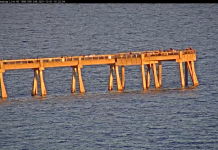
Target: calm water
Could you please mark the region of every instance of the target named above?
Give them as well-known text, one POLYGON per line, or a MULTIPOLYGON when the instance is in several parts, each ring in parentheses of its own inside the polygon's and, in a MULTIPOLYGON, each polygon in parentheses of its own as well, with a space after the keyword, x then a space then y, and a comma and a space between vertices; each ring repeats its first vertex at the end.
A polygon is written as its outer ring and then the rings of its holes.
POLYGON ((43 98, 39 96, 31 97, 31 89, 33 78, 33 70, 16 70, 4 72, 4 80, 9 98, 0 102, 0 149, 6 150, 13 149, 144 149, 218 149, 218 67, 217 63, 218 47, 218 4, 212 4, 116 4, 47 4, 0 4, 0 59, 12 59, 46 57, 53 57, 65 55, 75 56, 93 54, 103 54, 157 49, 184 48, 191 46, 197 50, 196 72, 200 85, 196 87, 191 87, 193 81, 189 80, 189 87, 181 90, 180 85, 179 67, 177 63, 171 62, 163 62, 163 87, 155 90, 152 74, 151 88, 145 91, 142 90, 140 66, 126 66, 126 86, 123 92, 116 92, 116 80, 114 91, 109 93, 108 89, 109 66, 84 66, 82 72, 86 93, 82 94, 77 93, 71 95, 71 81, 72 71, 71 67, 45 69, 44 78, 48 95, 43 98))

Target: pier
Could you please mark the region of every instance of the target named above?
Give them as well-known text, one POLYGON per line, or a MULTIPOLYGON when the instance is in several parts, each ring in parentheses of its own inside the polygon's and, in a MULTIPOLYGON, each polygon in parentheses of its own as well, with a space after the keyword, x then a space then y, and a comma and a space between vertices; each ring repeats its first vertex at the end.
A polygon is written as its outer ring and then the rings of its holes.
POLYGON ((191 48, 181 49, 173 50, 175 49, 164 50, 148 51, 132 52, 112 54, 103 55, 73 56, 68 56, 48 58, 23 59, 13 60, 0 60, 0 72, 1 94, 2 98, 7 98, 7 93, 4 82, 3 78, 3 74, 8 70, 25 69, 32 69, 33 71, 32 96, 38 95, 38 83, 37 78, 39 78, 40 87, 42 96, 47 95, 45 82, 44 81, 43 72, 46 68, 53 67, 72 67, 72 85, 71 92, 74 93, 76 92, 76 76, 78 76, 78 80, 80 93, 84 93, 85 89, 82 77, 82 70, 83 66, 96 65, 104 65, 108 66, 109 72, 108 87, 108 91, 113 90, 113 83, 114 73, 116 79, 118 91, 124 90, 125 86, 125 66, 132 65, 140 65, 141 67, 142 88, 145 90, 150 87, 150 77, 151 71, 153 72, 154 82, 155 88, 159 88, 162 84, 162 61, 170 61, 178 63, 179 65, 181 83, 181 87, 185 87, 188 83, 188 72, 189 72, 194 86, 199 85, 195 70, 194 61, 196 61, 196 50, 191 48), (121 75, 119 72, 119 67, 121 67, 121 75), (183 62, 185 67, 183 70, 183 62), (145 73, 145 67, 147 68, 145 73))

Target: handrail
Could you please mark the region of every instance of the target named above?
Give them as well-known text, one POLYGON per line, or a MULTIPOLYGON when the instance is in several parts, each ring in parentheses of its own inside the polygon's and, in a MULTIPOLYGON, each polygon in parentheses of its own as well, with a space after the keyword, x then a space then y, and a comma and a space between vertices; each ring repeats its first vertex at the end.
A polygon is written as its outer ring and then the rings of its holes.
POLYGON ((172 49, 168 50, 164 50, 148 51, 132 52, 120 53, 114 54, 96 55, 88 55, 78 56, 67 56, 48 58, 42 58, 26 59, 8 60, 4 60, 2 59, 3 64, 20 64, 35 63, 39 63, 41 59, 44 62, 63 62, 74 61, 78 61, 79 56, 80 57, 82 61, 91 60, 111 59, 120 58, 120 59, 127 58, 137 58, 141 57, 141 54, 145 54, 145 57, 159 56, 178 55, 179 55, 179 52, 182 51, 182 54, 195 54, 197 50, 193 49, 188 49, 182 50, 184 49, 179 49, 175 50, 172 49))

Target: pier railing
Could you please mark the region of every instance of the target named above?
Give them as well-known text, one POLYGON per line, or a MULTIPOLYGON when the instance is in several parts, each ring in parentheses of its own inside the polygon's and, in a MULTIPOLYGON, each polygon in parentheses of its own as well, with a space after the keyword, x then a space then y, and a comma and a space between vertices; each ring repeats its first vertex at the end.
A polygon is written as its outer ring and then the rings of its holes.
MULTIPOLYGON (((13 65, 24 65, 30 64, 28 65, 37 64, 41 61, 39 60, 41 60, 46 63, 53 63, 58 62, 56 63, 67 62, 78 61, 79 56, 83 62, 83 60, 93 60, 95 61, 97 60, 116 59, 114 58, 120 59, 137 58, 141 58, 141 54, 144 54, 145 57, 167 56, 174 55, 174 56, 178 56, 181 51, 182 53, 182 55, 189 54, 196 54, 196 50, 160 50, 156 51, 143 51, 137 52, 119 53, 115 54, 99 55, 92 55, 74 56, 67 56, 48 58, 41 58, 29 59, 23 58, 25 59, 11 60, 6 60, 2 59, 3 64, 8 66, 13 65)), ((7 68, 8 67, 4 68, 7 69, 7 68)), ((18 67, 17 69, 19 69, 18 67)))

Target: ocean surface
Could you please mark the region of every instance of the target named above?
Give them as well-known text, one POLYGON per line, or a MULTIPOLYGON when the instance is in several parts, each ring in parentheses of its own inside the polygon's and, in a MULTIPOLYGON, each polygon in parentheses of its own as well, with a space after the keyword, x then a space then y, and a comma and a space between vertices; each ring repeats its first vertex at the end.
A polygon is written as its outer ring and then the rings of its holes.
POLYGON ((117 92, 116 83, 114 79, 114 91, 108 91, 109 67, 105 65, 91 66, 85 66, 81 69, 86 93, 80 95, 77 84, 77 93, 71 94, 72 67, 48 68, 44 69, 44 77, 47 93, 47 97, 36 96, 32 98, 31 93, 33 78, 33 70, 15 70, 7 71, 3 74, 8 98, 0 101, 0 150, 73 149, 77 150, 118 149, 149 149, 153 150, 166 149, 182 149, 186 150, 203 149, 218 149, 218 36, 218 4, 0 4, 0 59, 13 59, 72 56, 95 54, 104 54, 150 50, 169 49, 183 49, 190 46, 197 51, 197 59, 194 64, 199 83, 197 87, 192 87, 192 81, 189 75, 189 86, 181 89, 179 67, 177 62, 163 62, 162 87, 156 90, 154 86, 153 74, 151 74, 151 87, 143 92, 141 77, 140 66, 127 66, 125 74, 125 91, 117 92))

